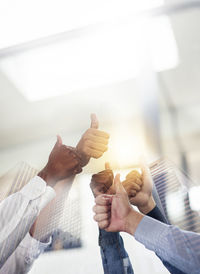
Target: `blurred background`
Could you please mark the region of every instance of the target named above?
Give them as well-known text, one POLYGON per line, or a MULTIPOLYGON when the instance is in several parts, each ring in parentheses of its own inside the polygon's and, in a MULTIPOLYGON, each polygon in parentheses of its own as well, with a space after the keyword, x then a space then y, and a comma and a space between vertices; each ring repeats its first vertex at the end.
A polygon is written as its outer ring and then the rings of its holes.
MULTIPOLYGON (((56 140, 56 134, 60 134, 65 144, 75 146, 84 132, 90 125, 90 112, 96 112, 101 128, 111 135, 109 149, 100 160, 92 159, 82 174, 77 176, 76 182, 79 194, 81 217, 81 235, 82 247, 46 253, 36 261, 30 273, 34 274, 73 273, 103 273, 98 244, 98 230, 92 218, 93 198, 89 188, 91 174, 103 170, 105 161, 109 161, 114 170, 119 170, 123 174, 138 162, 138 157, 144 152, 150 164, 161 157, 171 161, 191 177, 190 181, 193 187, 187 189, 187 195, 177 200, 177 189, 171 191, 167 200, 169 211, 177 208, 174 218, 182 217, 184 208, 183 202, 187 200, 191 211, 195 212, 195 218, 199 218, 200 146, 200 14, 200 1, 186 0, 105 0, 75 0, 71 1, 59 0, 27 1, 23 0, 17 1, 8 0, 0 2, 0 161, 0 176, 22 160, 38 170, 45 165, 50 151, 56 140)), ((168 273, 154 254, 147 250, 128 235, 123 234, 126 246, 136 273, 168 273)), ((193 231, 200 231, 196 227, 189 226, 193 231)), ((191 225, 196 221, 190 219, 191 225)))

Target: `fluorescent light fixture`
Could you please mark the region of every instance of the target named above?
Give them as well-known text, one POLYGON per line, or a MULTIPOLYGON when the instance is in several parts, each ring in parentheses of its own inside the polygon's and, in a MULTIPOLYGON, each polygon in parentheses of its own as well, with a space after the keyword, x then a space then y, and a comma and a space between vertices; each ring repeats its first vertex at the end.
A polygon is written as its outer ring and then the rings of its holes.
POLYGON ((103 28, 96 33, 86 34, 67 40, 44 47, 31 50, 0 60, 0 67, 17 87, 19 91, 23 93, 27 99, 32 101, 44 99, 53 96, 57 96, 61 94, 66 94, 75 91, 99 86, 132 78, 136 76, 140 69, 140 48, 135 35, 130 35, 131 30, 135 32, 134 28, 130 29, 125 26, 119 26, 110 28, 103 28))
POLYGON ((152 65, 152 69, 159 71, 172 68, 176 66, 178 62, 178 54, 176 44, 171 27, 170 23, 167 17, 163 17, 158 19, 144 19, 135 21, 131 23, 109 24, 97 29, 95 27, 87 32, 81 31, 77 33, 72 37, 49 45, 32 49, 7 57, 0 59, 0 68, 27 99, 31 101, 40 100, 50 97, 68 93, 89 88, 93 88, 130 79, 137 77, 147 61, 145 58, 149 58, 152 65), (148 45, 148 53, 146 52, 148 45))
POLYGON ((61 0, 17 0, 19 1, 11 0, 4 1, 0 1, 0 49, 15 45, 43 37, 83 27, 89 25, 101 22, 108 22, 118 17, 130 15, 142 10, 154 8, 163 5, 164 0, 100 0, 75 0, 71 1, 61 0))

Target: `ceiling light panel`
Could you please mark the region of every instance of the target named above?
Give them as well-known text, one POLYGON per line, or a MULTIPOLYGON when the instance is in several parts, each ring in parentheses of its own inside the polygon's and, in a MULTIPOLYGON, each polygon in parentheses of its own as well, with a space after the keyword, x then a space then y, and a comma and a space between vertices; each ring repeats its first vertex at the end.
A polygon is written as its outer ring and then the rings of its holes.
POLYGON ((71 1, 63 0, 29 0, 31 1, 23 0, 7 0, 5 1, 0 1, 0 49, 16 45, 36 39, 59 33, 79 28, 100 22, 104 22, 111 21, 119 17, 130 15, 142 10, 154 8, 163 4, 164 0, 100 0, 75 0, 71 1))
POLYGON ((11 55, 0 59, 0 68, 13 83, 16 87, 28 100, 35 101, 62 94, 66 94, 78 90, 84 90, 88 88, 93 88, 130 79, 137 77, 144 67, 148 65, 152 70, 159 71, 174 68, 178 63, 178 53, 176 43, 169 19, 166 17, 160 17, 156 19, 138 19, 133 22, 126 22, 118 24, 105 24, 98 28, 94 26, 88 31, 77 31, 67 39, 66 38, 42 47, 35 48, 11 55))

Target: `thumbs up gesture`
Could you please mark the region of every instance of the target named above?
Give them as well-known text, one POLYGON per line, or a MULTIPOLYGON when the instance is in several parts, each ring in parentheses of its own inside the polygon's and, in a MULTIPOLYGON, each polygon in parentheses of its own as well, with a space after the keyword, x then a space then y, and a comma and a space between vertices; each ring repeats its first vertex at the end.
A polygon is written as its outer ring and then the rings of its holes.
POLYGON ((120 176, 121 175, 117 174, 114 179, 114 181, 115 195, 112 195, 102 194, 96 197, 95 202, 95 207, 94 205, 93 210, 95 213, 94 220, 99 223, 98 224, 101 229, 104 229, 109 232, 121 231, 128 232, 128 234, 130 230, 129 227, 130 219, 132 219, 132 214, 133 210, 129 202, 128 196, 120 180, 120 176))
POLYGON ((90 187, 95 197, 101 194, 114 194, 113 187, 112 189, 113 181, 114 177, 113 172, 110 167, 109 163, 105 163, 105 170, 93 175, 91 180, 90 187))
POLYGON ((53 187, 59 180, 62 180, 68 178, 73 175, 80 173, 82 170, 80 163, 81 161, 80 157, 74 148, 67 146, 62 144, 62 140, 60 136, 57 136, 57 141, 54 146, 49 156, 49 157, 48 161, 46 165, 38 174, 38 176, 39 176, 45 180, 47 184, 53 187))
POLYGON ((138 171, 134 170, 132 170, 126 177, 126 179, 122 182, 123 186, 125 189, 128 195, 130 203, 137 206, 137 202, 135 205, 135 202, 138 198, 138 195, 141 191, 142 186, 143 188, 143 181, 142 176, 138 171), (135 198, 136 196, 137 198, 135 198))
POLYGON ((109 138, 109 134, 106 133, 106 132, 98 130, 99 124, 98 120, 95 114, 91 114, 91 125, 89 129, 83 134, 79 142, 76 147, 76 149, 79 154, 81 158, 81 167, 85 166, 89 162, 90 158, 100 158, 107 149, 108 142, 109 138))

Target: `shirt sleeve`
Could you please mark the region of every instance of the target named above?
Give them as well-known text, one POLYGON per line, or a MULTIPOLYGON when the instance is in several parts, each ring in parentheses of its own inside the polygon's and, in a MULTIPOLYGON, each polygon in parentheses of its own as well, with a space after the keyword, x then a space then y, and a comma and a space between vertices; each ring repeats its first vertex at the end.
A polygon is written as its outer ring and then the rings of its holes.
POLYGON ((184 231, 175 226, 171 225, 167 225, 151 218, 146 215, 139 224, 135 233, 135 239, 145 245, 145 247, 153 251, 164 261, 174 266, 184 273, 196 274, 199 273, 200 265, 200 234, 192 232, 184 231))
POLYGON ((162 213, 158 206, 156 205, 148 214, 147 212, 147 216, 151 217, 157 220, 166 224, 169 224, 168 220, 166 218, 162 213))
POLYGON ((55 197, 55 191, 50 187, 46 186, 46 182, 38 176, 36 176, 18 192, 11 195, 4 200, 0 204, 0 216, 1 220, 0 225, 0 269, 9 257, 17 248, 19 244, 24 238, 30 229, 36 218, 39 213, 42 209, 48 202, 55 197))
POLYGON ((118 232, 106 232, 105 230, 99 229, 99 242, 100 250, 104 272, 106 274, 120 274, 122 273, 133 274, 133 269, 128 255, 124 247, 123 239, 122 238, 118 232))
MULTIPOLYGON (((158 206, 156 205, 153 210, 152 210, 146 215, 153 218, 154 218, 154 219, 166 224, 170 224, 166 217, 164 216, 158 206)), ((177 268, 166 261, 165 261, 160 257, 158 256, 160 255, 156 254, 162 262, 164 266, 168 269, 170 273, 175 274, 185 274, 185 273, 178 269, 177 268)))
POLYGON ((13 274, 17 273, 20 274, 24 274, 29 272, 32 266, 34 261, 38 258, 40 254, 44 252, 44 251, 51 243, 51 237, 47 239, 43 242, 38 241, 35 239, 31 237, 29 233, 27 233, 27 234, 17 248, 8 259, 3 266, 0 271, 0 274, 13 274))

